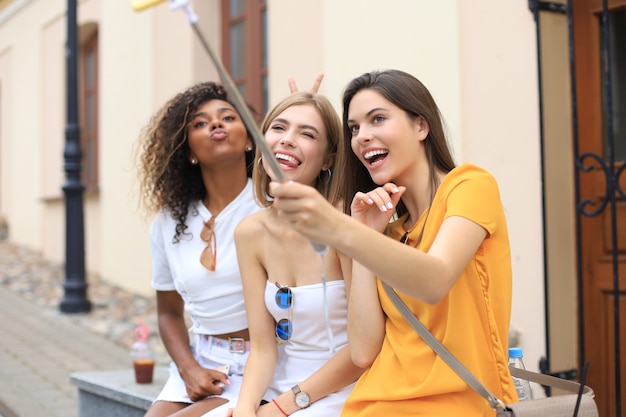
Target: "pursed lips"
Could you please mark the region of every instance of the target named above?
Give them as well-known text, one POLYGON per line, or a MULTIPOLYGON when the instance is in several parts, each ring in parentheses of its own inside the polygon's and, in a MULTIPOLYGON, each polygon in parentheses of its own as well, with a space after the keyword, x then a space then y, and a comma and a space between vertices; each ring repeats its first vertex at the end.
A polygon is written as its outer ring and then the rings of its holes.
POLYGON ((220 140, 226 138, 228 134, 225 130, 221 129, 217 129, 213 131, 212 131, 210 135, 211 138, 215 140, 220 140))

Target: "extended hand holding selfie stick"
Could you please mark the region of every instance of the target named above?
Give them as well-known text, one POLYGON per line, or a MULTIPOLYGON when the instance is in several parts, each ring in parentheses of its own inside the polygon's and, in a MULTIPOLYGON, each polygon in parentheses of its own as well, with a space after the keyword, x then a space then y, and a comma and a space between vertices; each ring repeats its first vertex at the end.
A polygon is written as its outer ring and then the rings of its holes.
MULTIPOLYGON (((218 57, 214 53, 197 26, 198 17, 193 11, 189 4, 189 0, 170 0, 170 10, 182 9, 186 12, 188 21, 196 34, 199 40, 215 66, 232 102, 253 140, 256 146, 260 149, 263 159, 263 163, 267 165, 273 173, 277 181, 282 182, 287 180, 273 152, 267 144, 258 126, 245 101, 218 57)), ((165 0, 132 0, 131 5, 135 11, 140 11, 164 1, 165 0)), ((327 250, 326 246, 310 241, 315 251, 321 254, 327 250)))

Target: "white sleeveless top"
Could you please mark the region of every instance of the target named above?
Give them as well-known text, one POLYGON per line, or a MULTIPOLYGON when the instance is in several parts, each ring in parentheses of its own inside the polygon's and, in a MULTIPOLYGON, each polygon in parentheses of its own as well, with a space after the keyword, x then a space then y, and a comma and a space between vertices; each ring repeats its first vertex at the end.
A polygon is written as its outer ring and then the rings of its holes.
MULTIPOLYGON (((285 354, 289 356, 320 360, 328 360, 333 354, 324 316, 324 304, 323 283, 294 287, 289 287, 293 294, 291 312, 287 309, 282 309, 276 305, 275 298, 278 287, 273 283, 267 281, 265 295, 265 303, 268 310, 276 321, 285 318, 290 318, 293 324, 291 338, 284 343, 285 354)), ((345 283, 342 279, 326 282, 326 289, 329 323, 336 352, 347 345, 347 303, 345 283)))

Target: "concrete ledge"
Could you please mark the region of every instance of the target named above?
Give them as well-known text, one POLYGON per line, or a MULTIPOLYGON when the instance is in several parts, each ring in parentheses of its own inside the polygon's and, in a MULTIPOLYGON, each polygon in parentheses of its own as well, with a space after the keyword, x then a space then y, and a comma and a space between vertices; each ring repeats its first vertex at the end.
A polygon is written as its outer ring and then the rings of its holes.
POLYGON ((167 367, 156 367, 154 373, 154 381, 150 384, 136 384, 134 377, 134 372, 132 368, 120 370, 86 372, 70 374, 70 382, 78 387, 79 417, 142 417, 162 388, 169 375, 167 367))

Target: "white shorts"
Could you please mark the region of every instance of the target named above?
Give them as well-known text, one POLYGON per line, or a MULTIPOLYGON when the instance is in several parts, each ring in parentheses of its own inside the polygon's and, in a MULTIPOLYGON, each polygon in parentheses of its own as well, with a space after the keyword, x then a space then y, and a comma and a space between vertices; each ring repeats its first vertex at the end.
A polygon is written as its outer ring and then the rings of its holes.
MULTIPOLYGON (((230 365, 230 373, 229 378, 231 385, 225 386, 221 395, 214 397, 224 398, 231 401, 239 395, 244 368, 249 354, 249 342, 245 342, 245 353, 232 352, 231 345, 229 341, 205 335, 195 334, 191 347, 192 353, 194 357, 202 367, 209 369, 216 369, 223 365, 230 365)), ((178 371, 176 364, 172 362, 169 367, 170 375, 163 388, 155 401, 165 401, 172 402, 193 403, 187 395, 185 384, 178 371)))

